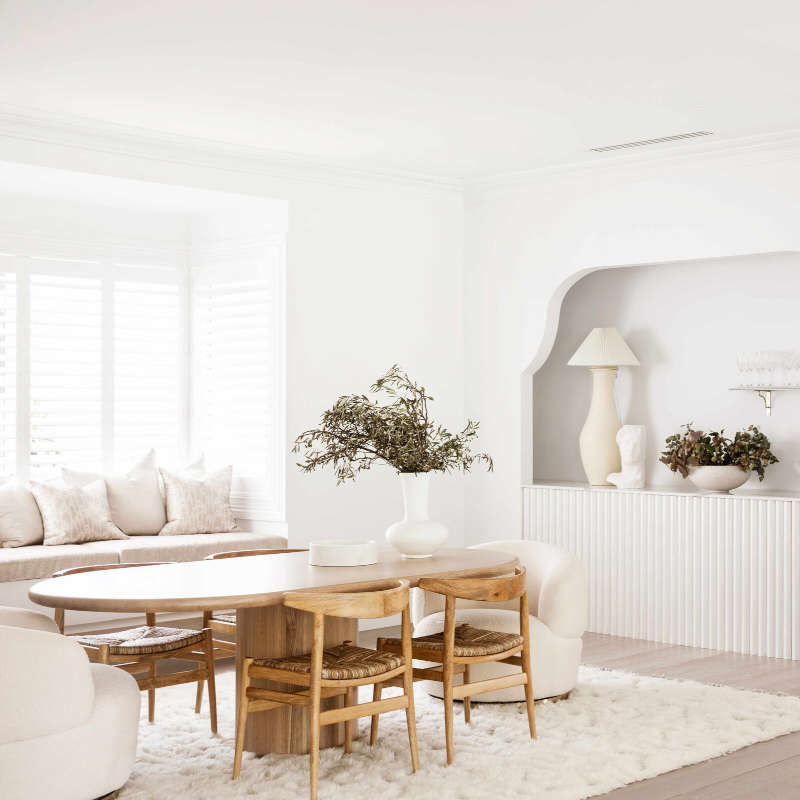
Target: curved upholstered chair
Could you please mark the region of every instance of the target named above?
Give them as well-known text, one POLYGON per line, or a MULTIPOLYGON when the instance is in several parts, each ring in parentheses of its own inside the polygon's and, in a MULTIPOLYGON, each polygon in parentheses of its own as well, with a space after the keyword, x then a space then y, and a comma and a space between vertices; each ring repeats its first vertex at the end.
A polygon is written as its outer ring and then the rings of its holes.
MULTIPOLYGON (((588 586, 585 572, 579 560, 565 551, 542 542, 522 540, 501 540, 478 545, 474 549, 487 549, 513 553, 526 569, 526 583, 529 603, 534 695, 536 699, 561 697, 569 693, 576 684, 582 649, 582 635, 588 625, 588 586)), ((456 607, 456 624, 469 623, 472 627, 507 633, 519 633, 518 602, 491 604, 459 600, 456 607)), ((439 594, 415 590, 411 608, 415 638, 440 633, 444 625, 444 598, 439 594)), ((477 695, 472 702, 525 701, 524 687, 520 686, 477 695)), ((477 681, 513 673, 514 669, 506 664, 476 664, 472 669, 471 680, 477 681)), ((442 697, 442 683, 424 681, 423 686, 430 694, 442 697)))
POLYGON ((134 766, 140 708, 139 690, 132 676, 114 667, 90 663, 82 647, 76 642, 59 634, 55 623, 47 616, 23 609, 0 607, 0 784, 3 800, 32 800, 37 797, 52 800, 88 800, 112 794, 126 782, 134 766))

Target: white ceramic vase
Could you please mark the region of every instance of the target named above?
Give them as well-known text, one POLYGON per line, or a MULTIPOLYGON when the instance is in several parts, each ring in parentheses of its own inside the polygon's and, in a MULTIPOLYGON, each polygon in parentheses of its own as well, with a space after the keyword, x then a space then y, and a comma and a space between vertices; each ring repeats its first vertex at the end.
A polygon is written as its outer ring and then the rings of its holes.
POLYGON ((744 484, 750 476, 750 472, 746 471, 735 465, 706 465, 689 467, 689 480, 702 490, 711 492, 726 493, 744 484))
POLYGON ((429 473, 400 473, 403 494, 405 514, 402 520, 391 525, 386 532, 387 542, 407 558, 423 558, 430 557, 443 545, 447 538, 447 528, 442 524, 429 519, 429 473))

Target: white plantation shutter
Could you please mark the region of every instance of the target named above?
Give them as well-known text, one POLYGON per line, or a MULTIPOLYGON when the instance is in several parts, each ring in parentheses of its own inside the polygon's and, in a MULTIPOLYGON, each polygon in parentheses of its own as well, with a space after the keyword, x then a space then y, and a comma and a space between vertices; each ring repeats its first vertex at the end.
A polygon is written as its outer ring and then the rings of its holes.
POLYGON ((285 450, 282 436, 281 327, 282 321, 279 288, 280 249, 261 244, 232 254, 207 259, 194 278, 193 302, 194 336, 194 445, 205 452, 209 464, 234 464, 234 491, 258 497, 264 513, 279 517, 282 513, 282 479, 285 450))
POLYGON ((125 468, 152 447, 163 464, 180 464, 189 453, 205 452, 209 465, 234 465, 233 507, 240 516, 279 521, 284 520, 285 444, 283 271, 286 253, 282 236, 251 243, 223 243, 224 253, 165 247, 76 242, 0 235, 0 481, 9 478, 46 480, 58 477, 62 465, 89 472, 125 468))
POLYGON ((114 460, 122 469, 151 447, 156 448, 161 463, 175 463, 183 457, 185 446, 185 411, 183 407, 185 371, 183 295, 181 286, 168 283, 142 283, 125 280, 114 282, 114 343, 113 352, 114 374, 114 409, 113 414, 114 460))
POLYGON ((16 350, 17 346, 16 321, 16 274, 12 271, 16 260, 7 256, 0 256, 0 480, 6 481, 16 473, 16 350))
POLYGON ((90 471, 126 467, 152 447, 164 460, 174 462, 186 455, 188 435, 188 300, 184 259, 152 259, 147 254, 145 264, 117 263, 94 252, 84 259, 68 258, 69 248, 66 244, 51 256, 31 247, 35 255, 0 253, 0 478, 48 480, 59 476, 61 466, 90 471))
POLYGON ((30 278, 30 478, 49 479, 65 464, 80 470, 96 470, 102 468, 103 456, 102 427, 102 350, 102 286, 100 278, 84 278, 37 272, 40 260, 33 260, 30 278))
POLYGON ((270 383, 271 338, 270 333, 270 296, 264 281, 253 280, 230 283, 219 282, 205 287, 199 292, 196 311, 199 336, 196 344, 198 359, 196 375, 198 394, 198 432, 202 439, 201 447, 211 461, 228 461, 235 464, 239 476, 266 477, 266 454, 271 433, 269 414, 271 388, 270 383))

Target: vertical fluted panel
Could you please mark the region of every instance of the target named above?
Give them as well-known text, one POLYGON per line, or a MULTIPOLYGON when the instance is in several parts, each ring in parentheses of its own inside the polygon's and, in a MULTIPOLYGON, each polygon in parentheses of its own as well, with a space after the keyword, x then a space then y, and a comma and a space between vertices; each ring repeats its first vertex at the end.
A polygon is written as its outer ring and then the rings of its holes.
POLYGON ((793 659, 800 659, 800 531, 800 502, 791 502, 791 572, 791 603, 789 611, 791 623, 791 653, 793 659))
POLYGON ((524 536, 562 547, 580 557, 589 575, 590 629, 595 632, 765 656, 800 659, 800 501, 787 498, 700 495, 650 491, 590 490, 583 487, 538 485, 523 488, 524 536))

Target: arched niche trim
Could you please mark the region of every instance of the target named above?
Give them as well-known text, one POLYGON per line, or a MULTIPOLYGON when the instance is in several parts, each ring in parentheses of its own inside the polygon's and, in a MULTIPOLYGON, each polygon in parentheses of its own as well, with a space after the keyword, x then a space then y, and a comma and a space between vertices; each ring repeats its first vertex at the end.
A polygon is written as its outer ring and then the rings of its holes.
POLYGON ((672 259, 634 263, 627 263, 596 265, 575 271, 560 283, 551 296, 547 306, 544 332, 535 354, 521 375, 521 455, 522 459, 521 468, 522 484, 529 484, 533 482, 533 454, 534 450, 533 431, 533 376, 544 365, 553 349, 558 332, 563 303, 570 289, 586 276, 599 271, 630 267, 648 267, 697 261, 724 260, 732 258, 766 255, 800 254, 800 250, 767 250, 751 252, 733 252, 711 258, 700 256, 696 258, 672 259))

